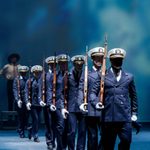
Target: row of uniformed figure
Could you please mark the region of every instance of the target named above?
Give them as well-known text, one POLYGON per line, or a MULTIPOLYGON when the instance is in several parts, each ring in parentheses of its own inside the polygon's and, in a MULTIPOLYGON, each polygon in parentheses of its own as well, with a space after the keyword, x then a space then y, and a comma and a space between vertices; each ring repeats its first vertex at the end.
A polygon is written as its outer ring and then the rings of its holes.
POLYGON ((120 137, 120 142, 118 146, 118 150, 129 150, 132 137, 132 122, 137 121, 137 109, 138 107, 133 75, 124 71, 122 67, 123 60, 126 54, 125 50, 119 48, 115 48, 109 51, 108 55, 111 65, 106 71, 104 83, 104 107, 101 107, 100 98, 101 67, 105 51, 104 47, 95 47, 87 52, 93 63, 92 69, 88 73, 88 98, 87 102, 88 104, 87 109, 85 108, 84 97, 84 83, 85 78, 84 73, 84 68, 85 56, 81 55, 77 55, 71 58, 73 65, 73 67, 67 75, 67 79, 65 77, 70 59, 67 55, 63 54, 56 57, 52 56, 48 57, 45 61, 49 67, 48 73, 44 74, 46 78, 44 90, 45 90, 45 98, 43 101, 43 74, 44 72, 42 66, 36 65, 31 68, 31 76, 28 80, 26 74, 29 69, 27 66, 19 66, 18 69, 19 75, 15 78, 13 88, 15 99, 18 106, 19 126, 19 133, 21 137, 24 137, 24 129, 27 124, 27 117, 29 111, 32 117, 32 128, 29 128, 29 139, 33 137, 35 142, 39 142, 38 132, 39 126, 39 119, 42 108, 43 108, 46 131, 45 135, 46 139, 47 149, 53 149, 57 144, 57 150, 62 150, 68 148, 70 150, 84 150, 86 143, 86 133, 88 133, 87 140, 87 150, 94 150, 102 149, 107 150, 113 150, 115 145, 116 137, 120 137), (56 87, 54 87, 54 78, 56 59, 57 61, 58 68, 56 72, 56 87), (78 135, 76 145, 75 142, 76 134, 78 135), (65 91, 66 82, 67 80, 67 92, 65 91), (57 143, 55 146, 55 140, 56 139, 57 143), (55 103, 53 100, 55 97, 55 103), (100 142, 98 140, 100 136, 100 142))

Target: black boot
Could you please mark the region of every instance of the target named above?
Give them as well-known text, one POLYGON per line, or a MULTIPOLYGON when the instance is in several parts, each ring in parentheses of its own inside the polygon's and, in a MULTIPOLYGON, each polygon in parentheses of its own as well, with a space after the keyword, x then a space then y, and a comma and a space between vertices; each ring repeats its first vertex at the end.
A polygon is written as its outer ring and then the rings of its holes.
POLYGON ((27 128, 28 132, 28 137, 30 141, 32 137, 32 127, 29 127, 27 128))
POLYGON ((53 145, 52 144, 48 144, 47 147, 48 150, 53 150, 53 145))
POLYGON ((38 137, 36 137, 35 139, 34 137, 34 142, 35 142, 39 143, 40 141, 38 137))

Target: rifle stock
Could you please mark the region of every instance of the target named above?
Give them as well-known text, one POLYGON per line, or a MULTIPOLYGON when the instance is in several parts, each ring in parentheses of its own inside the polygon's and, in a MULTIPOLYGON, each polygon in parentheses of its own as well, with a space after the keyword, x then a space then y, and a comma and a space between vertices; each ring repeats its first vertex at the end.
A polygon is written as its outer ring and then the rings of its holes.
POLYGON ((46 59, 43 59, 43 66, 42 79, 42 101, 45 102, 45 64, 44 60, 46 59))
POLYGON ((101 71, 101 76, 100 89, 100 101, 103 106, 104 92, 104 84, 105 76, 106 68, 106 64, 107 50, 107 35, 105 35, 104 49, 104 54, 102 66, 101 71))
POLYGON ((28 100, 31 104, 32 103, 31 94, 31 65, 29 68, 29 74, 28 87, 28 100))
POLYGON ((67 94, 68 90, 68 62, 67 60, 67 65, 64 76, 64 107, 67 111, 67 98, 68 92, 67 94))
POLYGON ((54 63, 53 72, 53 88, 52 101, 52 102, 55 107, 56 99, 56 79, 57 81, 56 76, 56 53, 55 55, 54 63))
POLYGON ((86 51, 85 64, 85 68, 84 81, 84 103, 85 105, 86 104, 85 106, 84 104, 85 108, 87 111, 87 93, 88 95, 87 91, 88 93, 88 46, 86 46, 86 51))
POLYGON ((17 85, 18 95, 18 99, 22 101, 21 98, 20 85, 19 74, 17 70, 17 85))

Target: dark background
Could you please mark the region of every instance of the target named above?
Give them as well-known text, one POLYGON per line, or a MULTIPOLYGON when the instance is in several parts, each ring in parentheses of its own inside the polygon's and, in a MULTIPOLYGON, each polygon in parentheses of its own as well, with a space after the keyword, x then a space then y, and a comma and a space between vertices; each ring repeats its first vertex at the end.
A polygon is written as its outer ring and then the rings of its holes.
MULTIPOLYGON (((139 104, 139 121, 146 122, 150 121, 150 99, 149 101, 150 93, 150 82, 149 78, 150 74, 150 62, 149 58, 150 38, 150 12, 149 8, 150 4, 149 0, 139 1, 141 0, 41 0, 0 0, 0 69, 7 63, 7 58, 10 53, 15 52, 19 53, 21 56, 20 64, 25 65, 29 65, 42 64, 42 59, 50 55, 54 55, 54 52, 61 53, 68 53, 71 57, 75 54, 85 54, 85 46, 87 45, 91 48, 99 46, 103 46, 104 40, 104 35, 107 31, 108 37, 108 50, 112 48, 119 47, 124 48, 127 52, 127 56, 124 62, 124 68, 135 75, 135 80, 137 88, 139 104)), ((0 77, 0 110, 7 110, 6 82, 3 77, 0 77)))

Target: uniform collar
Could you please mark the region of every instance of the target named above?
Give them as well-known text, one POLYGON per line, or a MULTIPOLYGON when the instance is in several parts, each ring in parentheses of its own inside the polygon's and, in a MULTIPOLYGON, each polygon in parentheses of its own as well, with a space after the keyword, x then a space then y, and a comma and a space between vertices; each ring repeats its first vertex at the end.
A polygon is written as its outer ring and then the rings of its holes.
POLYGON ((20 75, 19 79, 22 80, 23 78, 24 77, 20 75))
POLYGON ((98 69, 94 66, 92 66, 92 68, 94 71, 98 71, 98 69))
MULTIPOLYGON (((121 78, 122 72, 121 68, 118 74, 118 76, 116 76, 116 80, 119 82, 121 78)), ((113 74, 114 74, 114 70, 113 72, 112 66, 110 69, 113 74)))
POLYGON ((95 71, 101 71, 101 67, 100 69, 98 69, 94 66, 92 66, 93 71, 97 72, 95 71))
POLYGON ((51 75, 52 71, 50 68, 48 71, 51 75))
MULTIPOLYGON (((121 75, 122 71, 121 68, 118 75, 118 76, 121 75)), ((112 68, 112 66, 110 69, 113 74, 114 74, 114 72, 112 68)))

